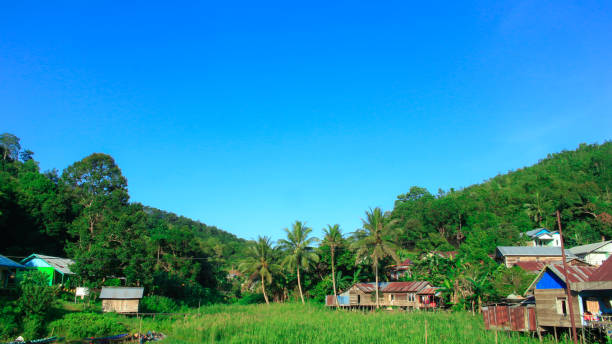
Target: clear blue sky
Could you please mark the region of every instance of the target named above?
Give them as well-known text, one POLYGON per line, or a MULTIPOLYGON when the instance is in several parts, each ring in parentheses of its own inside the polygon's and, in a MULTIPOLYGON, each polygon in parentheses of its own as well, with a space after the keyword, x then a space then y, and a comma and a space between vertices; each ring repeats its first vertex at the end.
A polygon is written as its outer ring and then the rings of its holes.
POLYGON ((396 196, 416 184, 432 190, 465 187, 503 172, 533 164, 550 153, 612 138, 612 1, 515 1, 497 4, 490 1, 421 3, 405 1, 289 2, 218 1, 200 4, 177 2, 35 2, 13 1, 0 3, 0 131, 15 133, 41 163, 41 169, 63 168, 93 152, 104 152, 113 156, 128 179, 132 200, 197 219, 249 239, 264 233, 278 239, 295 219, 307 221, 317 232, 327 223, 339 223, 347 232, 359 227, 365 209, 378 206, 390 209, 396 196))

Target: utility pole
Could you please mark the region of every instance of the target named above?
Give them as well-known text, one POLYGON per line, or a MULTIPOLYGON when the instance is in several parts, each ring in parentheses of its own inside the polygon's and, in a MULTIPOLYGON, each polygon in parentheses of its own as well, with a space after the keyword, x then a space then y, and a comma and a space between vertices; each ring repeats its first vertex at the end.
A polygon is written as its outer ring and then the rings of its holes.
POLYGON ((556 213, 560 237, 561 245, 562 259, 565 281, 566 288, 567 302, 569 310, 571 327, 573 340, 574 344, 578 344, 576 327, 575 323, 571 291, 570 281, 568 273, 568 269, 565 252, 564 246, 564 242, 560 218, 560 213, 558 209, 556 213))

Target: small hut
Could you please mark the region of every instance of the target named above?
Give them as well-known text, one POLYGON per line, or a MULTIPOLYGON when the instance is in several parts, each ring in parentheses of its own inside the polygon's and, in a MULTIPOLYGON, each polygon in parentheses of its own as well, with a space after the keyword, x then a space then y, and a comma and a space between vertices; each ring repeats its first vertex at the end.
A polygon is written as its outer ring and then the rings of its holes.
POLYGON ((103 287, 99 297, 102 301, 102 308, 103 312, 130 313, 137 313, 139 310, 139 303, 143 296, 144 288, 140 287, 103 287))

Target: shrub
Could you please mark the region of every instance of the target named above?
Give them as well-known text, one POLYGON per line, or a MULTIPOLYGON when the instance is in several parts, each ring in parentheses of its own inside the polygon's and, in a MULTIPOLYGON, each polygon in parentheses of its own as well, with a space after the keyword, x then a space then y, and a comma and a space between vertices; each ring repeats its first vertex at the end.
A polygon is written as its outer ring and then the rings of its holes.
POLYGON ((58 293, 56 288, 48 285, 48 276, 38 271, 29 271, 23 275, 19 285, 20 293, 20 297, 18 301, 18 306, 22 313, 26 318, 35 315, 43 319, 51 308, 55 301, 55 295, 58 293))
POLYGON ((62 331, 63 330, 69 338, 74 338, 97 337, 119 334, 128 332, 125 324, 121 323, 116 315, 105 315, 94 313, 73 313, 68 315, 64 318, 53 322, 48 326, 62 331))
POLYGON ((31 340, 39 338, 44 335, 45 329, 45 323, 44 319, 41 315, 35 314, 29 314, 23 321, 23 337, 26 339, 31 340))
POLYGON ((178 304, 172 299, 168 297, 155 295, 156 296, 145 296, 141 301, 141 311, 147 313, 171 313, 176 312, 179 308, 178 304))
POLYGON ((262 293, 244 293, 242 298, 241 298, 237 300, 237 304, 244 305, 255 304, 260 303, 264 303, 265 299, 262 293))
MULTIPOLYGON (((0 307, 0 339, 8 339, 15 336, 18 331, 18 324, 15 310, 11 303, 7 302, 3 307, 0 307)), ((0 300, 0 302, 6 302, 1 300, 0 300)))

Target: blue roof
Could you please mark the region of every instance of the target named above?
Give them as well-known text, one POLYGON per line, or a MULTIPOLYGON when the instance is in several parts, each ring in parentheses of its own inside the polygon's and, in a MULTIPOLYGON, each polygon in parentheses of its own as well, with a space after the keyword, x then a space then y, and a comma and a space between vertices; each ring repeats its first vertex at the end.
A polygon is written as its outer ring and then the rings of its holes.
POLYGON ((1 267, 16 268, 25 268, 24 266, 18 263, 17 263, 10 259, 4 256, 0 255, 0 265, 1 267))

